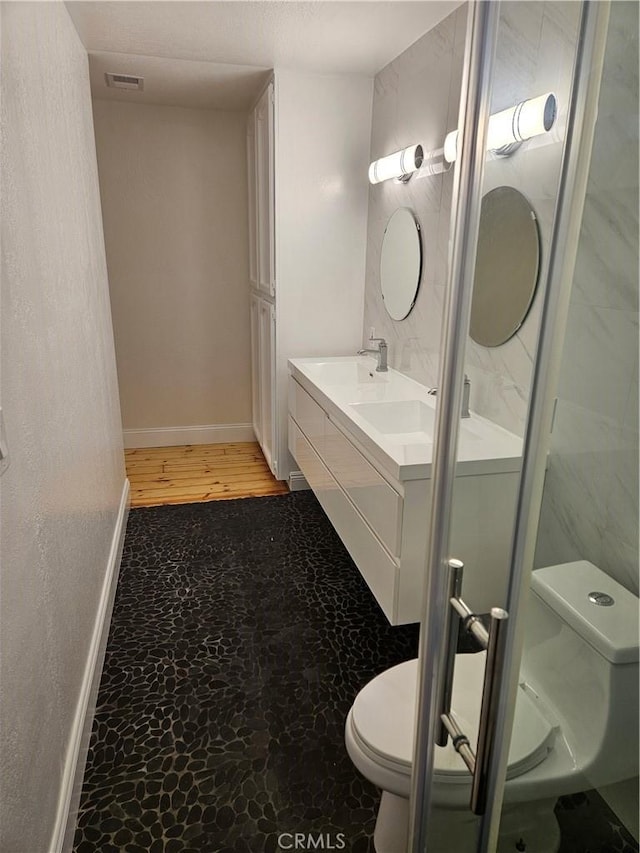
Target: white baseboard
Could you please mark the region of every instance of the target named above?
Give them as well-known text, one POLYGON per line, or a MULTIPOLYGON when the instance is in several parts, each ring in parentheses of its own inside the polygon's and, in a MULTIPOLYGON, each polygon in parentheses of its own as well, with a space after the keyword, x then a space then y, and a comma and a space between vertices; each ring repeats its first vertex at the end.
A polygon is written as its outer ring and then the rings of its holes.
POLYGON ((298 470, 290 471, 288 486, 290 491, 308 490, 310 487, 302 472, 298 470))
POLYGON ((55 827, 49 853, 68 853, 72 850, 83 779, 101 675, 120 566, 130 502, 128 478, 123 488, 95 622, 88 653, 85 670, 64 766, 55 827))
POLYGON ((252 425, 248 423, 232 424, 207 425, 183 427, 167 427, 151 429, 127 429, 123 430, 124 446, 127 449, 184 445, 192 445, 236 442, 255 441, 255 436, 252 425))

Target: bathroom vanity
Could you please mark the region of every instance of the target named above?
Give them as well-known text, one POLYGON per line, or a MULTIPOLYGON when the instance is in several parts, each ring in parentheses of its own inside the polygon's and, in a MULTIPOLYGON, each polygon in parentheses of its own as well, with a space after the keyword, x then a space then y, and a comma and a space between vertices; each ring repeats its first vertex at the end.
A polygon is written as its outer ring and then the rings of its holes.
MULTIPOLYGON (((290 358, 288 439, 289 449, 391 625, 419 621, 421 613, 430 507, 430 487, 436 402, 424 386, 396 371, 376 372, 376 360, 368 357, 290 358)), ((464 598, 476 612, 483 612, 505 603, 508 554, 522 450, 521 439, 474 413, 461 421, 459 462, 457 469, 452 555, 465 562, 464 598)))

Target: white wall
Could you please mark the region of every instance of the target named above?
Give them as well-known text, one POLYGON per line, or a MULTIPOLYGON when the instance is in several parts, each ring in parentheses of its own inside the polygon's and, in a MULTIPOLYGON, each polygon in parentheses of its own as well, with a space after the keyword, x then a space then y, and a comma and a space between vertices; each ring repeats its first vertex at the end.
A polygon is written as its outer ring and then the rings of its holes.
MULTIPOLYGON (((247 424, 251 421, 248 274, 247 197, 245 115, 240 113, 94 100, 94 118, 123 424, 128 443, 153 444, 189 443, 191 436, 181 432, 131 434, 126 431, 209 425, 247 424)), ((205 433, 203 440, 229 439, 229 432, 205 433)))
POLYGON ((1 402, 5 415, 11 462, 0 481, 2 691, 0 695, 2 812, 0 849, 12 853, 45 853, 57 829, 64 831, 64 786, 72 779, 84 691, 91 676, 90 654, 105 583, 124 484, 121 431, 91 111, 87 57, 63 3, 2 3, 2 241, 1 402))
MULTIPOLYGON (((363 309, 368 195, 367 152, 370 133, 373 80, 361 75, 325 75, 276 69, 275 199, 276 209, 276 261, 277 347, 276 368, 279 390, 279 460, 289 459, 287 444, 287 359, 295 357, 354 354, 359 347, 363 309)), ((287 466, 281 470, 287 476, 287 466)))
MULTIPOLYGON (((364 334, 372 326, 390 342, 390 364, 428 386, 437 385, 447 266, 453 170, 444 175, 410 181, 405 187, 389 181, 370 187, 364 334), (422 227, 424 266, 420 292, 412 313, 403 322, 389 319, 380 296, 379 271, 380 249, 386 221, 398 205, 414 208, 422 227)), ((492 96, 492 113, 552 89, 559 99, 559 117, 551 134, 530 141, 509 158, 487 157, 483 194, 500 185, 514 186, 529 199, 538 217, 542 251, 540 281, 544 281, 553 211, 557 190, 580 7, 578 3, 528 1, 502 4, 492 96)), ((427 150, 440 148, 447 132, 457 127, 460 80, 463 60, 467 5, 457 10, 379 73, 376 78, 371 153, 371 160, 415 142, 421 142, 427 150)), ((502 347, 485 348, 468 339, 465 367, 471 379, 471 408, 519 435, 524 429, 542 293, 540 287, 528 316, 518 333, 502 347)))

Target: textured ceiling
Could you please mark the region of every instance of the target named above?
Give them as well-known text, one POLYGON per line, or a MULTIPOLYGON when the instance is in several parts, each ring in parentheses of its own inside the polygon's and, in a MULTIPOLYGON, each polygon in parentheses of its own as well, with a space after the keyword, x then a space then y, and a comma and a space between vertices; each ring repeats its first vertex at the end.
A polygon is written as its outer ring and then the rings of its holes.
POLYGON ((377 0, 322 0, 299 2, 295 0, 211 0, 202 3, 185 0, 134 2, 127 0, 94 1, 68 0, 66 5, 79 34, 92 59, 94 97, 112 97, 104 87, 104 70, 145 75, 145 93, 118 93, 117 98, 154 103, 181 103, 223 109, 242 109, 261 83, 255 72, 280 67, 328 73, 358 73, 372 76, 461 4, 461 0, 377 0), (164 65, 150 60, 144 68, 121 56, 109 57, 107 53, 190 61, 164 65), (216 82, 214 94, 206 95, 208 70, 216 82), (215 63, 217 68, 207 70, 201 63, 215 63), (221 69, 221 65, 237 66, 233 71, 221 69))

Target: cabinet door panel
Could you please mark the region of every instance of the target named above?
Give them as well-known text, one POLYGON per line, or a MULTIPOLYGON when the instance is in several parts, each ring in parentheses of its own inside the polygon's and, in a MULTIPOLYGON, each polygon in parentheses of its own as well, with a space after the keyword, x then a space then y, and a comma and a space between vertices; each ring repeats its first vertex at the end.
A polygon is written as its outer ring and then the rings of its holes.
POLYGON ((248 121, 247 132, 247 170, 248 192, 248 225, 249 247, 249 275, 251 287, 258 288, 258 258, 257 235, 257 209, 256 186, 257 179, 256 166, 256 126, 255 115, 251 114, 248 121))
POLYGON ((261 446, 268 464, 275 476, 277 463, 275 456, 275 368, 275 307, 260 298, 259 303, 260 378, 261 416, 261 446))
POLYGON ((275 290, 274 277, 274 234, 273 211, 274 181, 274 153, 273 84, 271 84, 261 98, 256 108, 256 148, 257 196, 258 287, 265 294, 273 295, 275 290))
POLYGON ((255 296, 251 296, 250 303, 251 331, 251 380, 252 402, 252 422, 254 433, 258 442, 262 442, 262 430, 261 401, 260 386, 261 382, 260 369, 260 319, 259 312, 260 300, 255 296))

